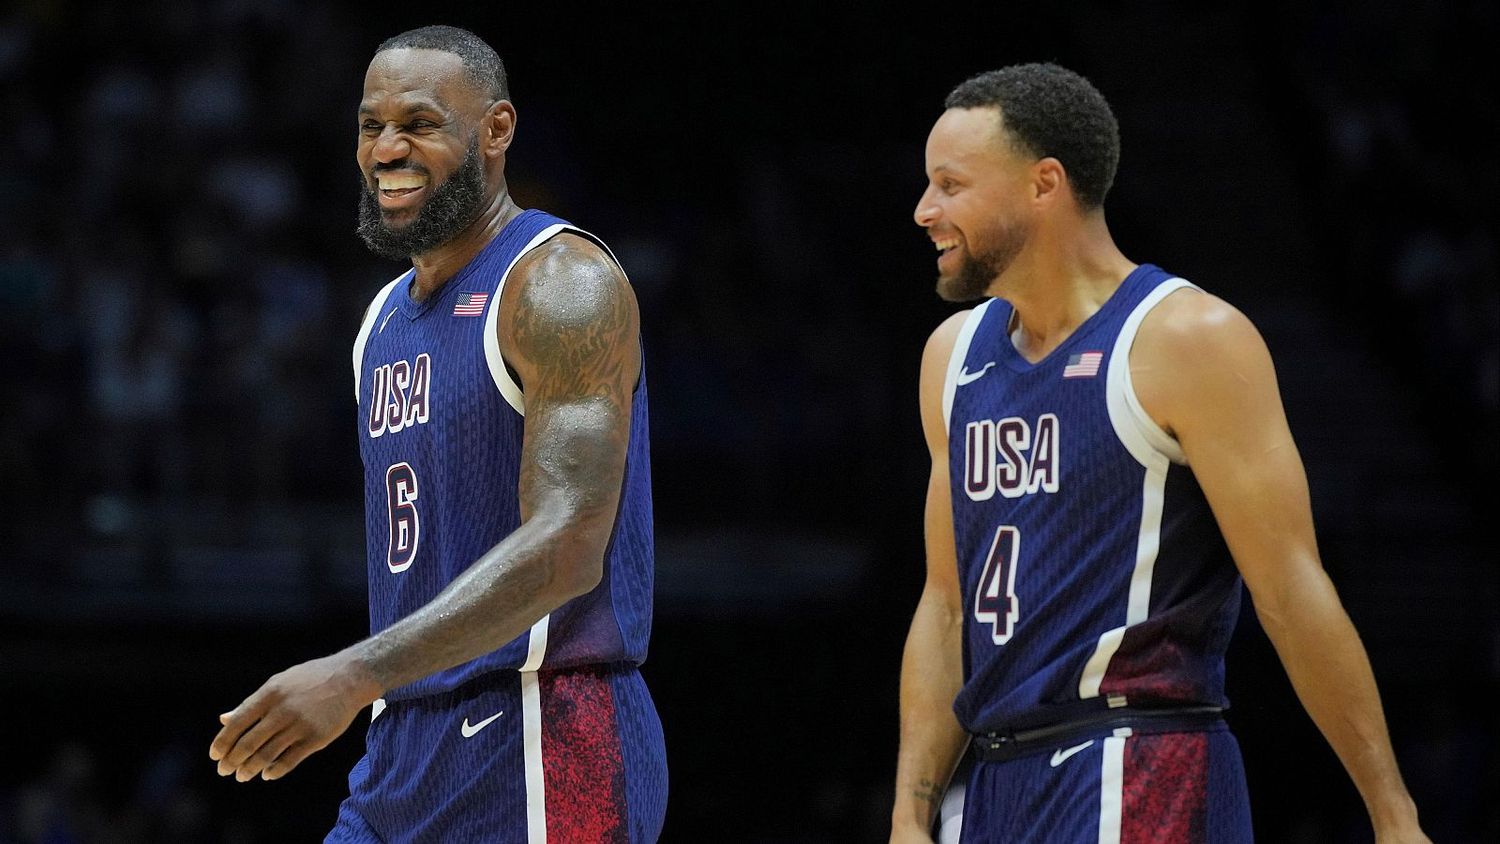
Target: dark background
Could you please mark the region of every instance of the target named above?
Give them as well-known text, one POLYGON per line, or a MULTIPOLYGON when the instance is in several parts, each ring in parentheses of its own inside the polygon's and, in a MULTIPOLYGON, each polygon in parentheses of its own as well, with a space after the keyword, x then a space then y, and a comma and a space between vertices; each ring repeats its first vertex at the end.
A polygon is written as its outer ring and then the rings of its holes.
MULTIPOLYGON (((645 668, 666 727, 673 777, 666 841, 883 841, 893 779, 899 651, 921 583, 920 507, 927 469, 914 398, 924 338, 952 309, 933 295, 933 249, 909 218, 923 186, 922 145, 947 90, 972 73, 1019 61, 1055 59, 1088 75, 1114 105, 1124 136, 1121 172, 1107 206, 1117 241, 1131 258, 1158 263, 1228 298, 1256 320, 1276 357, 1290 419, 1309 472, 1324 559, 1370 651, 1404 772, 1435 841, 1500 841, 1500 631, 1495 540, 1500 318, 1495 202, 1499 113, 1488 71, 1500 30, 1494 3, 1187 2, 788 7, 708 3, 596 13, 582 4, 425 3, 404 12, 270 0, 109 4, 22 0, 0 14, 0 409, 0 476, 8 536, 0 567, 0 841, 320 841, 361 748, 358 728, 283 781, 240 785, 217 778, 206 755, 216 718, 274 671, 347 644, 365 632, 362 517, 348 351, 364 304, 399 268, 370 257, 353 235, 355 110, 365 64, 381 38, 439 21, 474 28, 505 57, 520 118, 508 166, 514 194, 600 234, 615 248, 640 293, 651 383, 659 580, 653 653, 645 668)), ((1230 655, 1231 720, 1244 748, 1259 839, 1275 842, 1369 841, 1358 796, 1297 704, 1264 636, 1247 610, 1230 655)))

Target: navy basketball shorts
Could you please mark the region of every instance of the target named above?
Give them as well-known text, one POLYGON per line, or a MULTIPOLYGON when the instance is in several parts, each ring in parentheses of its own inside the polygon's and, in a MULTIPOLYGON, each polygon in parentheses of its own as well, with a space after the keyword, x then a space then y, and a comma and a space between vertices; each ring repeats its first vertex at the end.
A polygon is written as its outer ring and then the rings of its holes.
POLYGON ((663 826, 667 792, 667 770, 661 726, 643 679, 635 668, 591 666, 557 671, 490 673, 448 693, 392 702, 374 716, 367 735, 367 752, 349 774, 350 795, 340 806, 337 822, 325 842, 488 842, 516 844, 617 842, 643 844, 656 841, 663 826))
POLYGON ((1011 760, 976 763, 967 785, 961 839, 964 844, 1085 844, 1250 844, 1253 840, 1243 765, 1237 742, 1222 721, 1199 732, 1152 732, 1138 728, 1120 728, 1091 740, 1082 738, 1011 760))

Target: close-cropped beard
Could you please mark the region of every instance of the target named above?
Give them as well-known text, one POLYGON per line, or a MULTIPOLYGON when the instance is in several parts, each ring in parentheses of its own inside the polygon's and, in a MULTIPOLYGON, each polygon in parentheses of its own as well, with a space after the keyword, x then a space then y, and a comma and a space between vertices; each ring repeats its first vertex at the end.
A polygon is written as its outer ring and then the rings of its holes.
POLYGON ((991 284, 1007 269, 1024 246, 1029 236, 1029 229, 1021 224, 998 224, 992 239, 995 243, 994 247, 981 254, 972 253, 965 258, 956 274, 952 276, 940 276, 937 283, 937 292, 944 301, 959 303, 975 301, 986 297, 991 284))
POLYGON ((378 191, 372 190, 367 180, 361 175, 357 233, 373 253, 392 260, 403 260, 428 252, 452 239, 478 217, 485 204, 485 180, 476 136, 471 142, 460 167, 438 186, 410 223, 400 228, 386 226, 379 204, 378 191))

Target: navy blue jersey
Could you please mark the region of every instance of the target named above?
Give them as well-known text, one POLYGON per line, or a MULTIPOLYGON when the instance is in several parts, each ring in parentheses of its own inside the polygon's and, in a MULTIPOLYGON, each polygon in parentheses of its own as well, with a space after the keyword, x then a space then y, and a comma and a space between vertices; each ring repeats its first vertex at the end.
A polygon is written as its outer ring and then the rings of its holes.
POLYGON ((947 373, 943 403, 948 427, 954 533, 965 614, 964 683, 954 710, 967 730, 978 733, 1063 721, 1087 711, 1122 706, 1225 705, 1223 657, 1238 611, 1241 582, 1211 512, 1178 444, 1145 414, 1130 383, 1129 352, 1142 318, 1165 296, 1190 284, 1145 264, 1131 273, 1107 302, 1046 358, 1032 365, 1010 341, 1011 305, 995 298, 975 308, 961 329, 947 373))
MULTIPOLYGON (((497 335, 499 300, 509 272, 523 255, 563 231, 595 238, 544 212, 528 210, 515 217, 469 264, 420 304, 408 295, 414 271, 398 277, 377 294, 366 315, 353 351, 359 437, 364 468, 371 632, 378 632, 427 603, 458 575, 520 525, 518 489, 525 407, 524 397, 501 356, 497 335)), ((617 521, 604 558, 603 579, 594 590, 563 605, 499 650, 386 693, 393 700, 446 692, 485 672, 644 661, 649 636, 654 565, 645 372, 634 392, 627 460, 617 521)))

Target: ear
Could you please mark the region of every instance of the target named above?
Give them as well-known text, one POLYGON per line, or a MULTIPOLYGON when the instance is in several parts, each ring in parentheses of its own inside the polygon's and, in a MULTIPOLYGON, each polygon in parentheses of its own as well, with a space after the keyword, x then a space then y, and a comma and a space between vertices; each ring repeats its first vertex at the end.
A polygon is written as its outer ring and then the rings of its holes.
POLYGON ((1054 204, 1069 191, 1066 171, 1058 159, 1049 156, 1040 159, 1032 165, 1033 200, 1040 204, 1054 204))
POLYGON ((485 130, 482 146, 487 157, 502 156, 507 150, 514 136, 516 124, 516 113, 511 101, 501 99, 492 104, 483 117, 483 126, 485 130))

